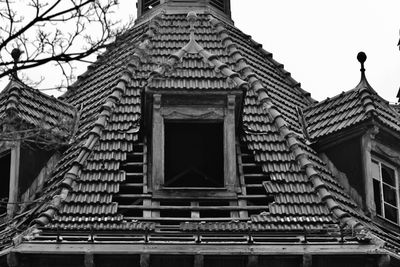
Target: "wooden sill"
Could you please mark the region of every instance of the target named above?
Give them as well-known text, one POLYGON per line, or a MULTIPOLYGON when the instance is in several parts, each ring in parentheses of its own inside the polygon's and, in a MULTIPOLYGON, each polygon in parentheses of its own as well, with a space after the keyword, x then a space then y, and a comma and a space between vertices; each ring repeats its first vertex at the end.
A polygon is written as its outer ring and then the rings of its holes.
POLYGON ((157 191, 153 192, 153 199, 167 199, 165 198, 174 199, 216 199, 214 198, 223 199, 237 199, 237 194, 234 192, 227 191, 227 188, 223 187, 199 187, 185 188, 177 187, 179 188, 173 187, 164 187, 157 191))

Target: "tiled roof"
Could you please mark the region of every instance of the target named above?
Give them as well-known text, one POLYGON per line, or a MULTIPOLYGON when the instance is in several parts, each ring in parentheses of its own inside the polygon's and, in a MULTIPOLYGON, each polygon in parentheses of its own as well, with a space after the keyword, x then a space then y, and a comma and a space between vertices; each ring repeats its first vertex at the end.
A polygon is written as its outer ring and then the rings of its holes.
POLYGON ((345 130, 368 120, 373 117, 385 126, 399 133, 400 133, 400 119, 398 114, 394 108, 390 106, 388 102, 383 99, 377 94, 363 77, 359 85, 354 89, 315 104, 305 109, 304 112, 307 130, 311 139, 314 140, 345 130))
MULTIPOLYGON (((238 220, 237 216, 200 222, 202 218, 196 221, 178 221, 179 231, 185 232, 200 228, 209 232, 232 231, 251 228, 255 231, 299 232, 305 229, 316 231, 329 228, 332 224, 340 224, 357 229, 369 222, 318 156, 307 144, 298 117, 298 108, 305 109, 314 102, 299 86, 272 56, 246 35, 234 27, 206 14, 199 14, 193 23, 183 15, 160 14, 148 22, 135 27, 120 37, 78 81, 62 98, 67 104, 82 108, 75 144, 65 151, 54 172, 38 196, 45 204, 33 204, 35 227, 40 227, 44 233, 58 231, 101 231, 120 230, 155 231, 162 226, 163 217, 144 216, 144 210, 158 207, 149 207, 146 200, 151 200, 152 194, 146 189, 144 169, 139 174, 127 172, 126 163, 129 157, 143 157, 145 141, 141 133, 145 131, 141 126, 143 105, 142 98, 145 90, 160 90, 181 89, 198 91, 203 90, 218 90, 245 89, 242 123, 244 128, 238 131, 240 145, 250 156, 251 163, 261 168, 258 173, 251 173, 262 180, 257 183, 247 183, 244 177, 242 187, 248 191, 243 197, 256 198, 263 203, 251 206, 257 212, 252 212, 251 207, 233 206, 232 210, 248 212, 249 216, 238 220), (124 205, 117 201, 126 186, 140 189, 131 204, 137 217, 126 216, 124 205), (128 179, 137 179, 138 182, 128 183, 128 179)), ((33 216, 24 216, 27 224, 33 216)), ((312 108, 313 114, 323 115, 312 108)), ((229 210, 229 204, 220 206, 229 210)), ((352 95, 348 100, 357 102, 352 95)), ((200 206, 198 210, 207 209, 200 206)))
POLYGON ((59 133, 62 135, 68 135, 73 129, 73 124, 76 118, 77 112, 74 106, 42 93, 38 90, 28 87, 16 78, 13 78, 6 87, 0 94, 0 121, 4 122, 8 121, 13 122, 17 121, 25 125, 26 128, 39 127, 51 130, 55 133, 59 133))

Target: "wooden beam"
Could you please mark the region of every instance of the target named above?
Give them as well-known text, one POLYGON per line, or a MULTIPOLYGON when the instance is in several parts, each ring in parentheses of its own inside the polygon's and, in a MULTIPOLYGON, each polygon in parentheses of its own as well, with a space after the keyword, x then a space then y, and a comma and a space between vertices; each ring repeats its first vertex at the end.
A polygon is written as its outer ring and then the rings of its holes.
POLYGON ((10 252, 7 256, 7 263, 9 267, 18 267, 19 265, 19 258, 17 254, 18 253, 10 252))
POLYGON ((70 243, 66 244, 62 243, 58 244, 32 243, 22 243, 12 251, 17 253, 36 254, 83 254, 89 252, 96 254, 113 254, 117 253, 126 255, 146 253, 152 253, 174 255, 192 255, 196 254, 209 255, 235 255, 239 254, 244 255, 279 255, 303 255, 306 253, 314 255, 378 255, 387 254, 386 250, 382 250, 378 245, 372 244, 342 244, 338 243, 334 244, 321 242, 322 243, 304 244, 286 243, 260 244, 247 245, 243 244, 185 244, 185 245, 169 243, 167 244, 159 244, 155 243, 149 244, 101 243, 95 245, 88 243, 70 243))
POLYGON ((150 265, 150 254, 141 254, 140 257, 140 267, 149 267, 150 265))
POLYGON ((87 267, 95 267, 94 258, 94 254, 92 253, 85 253, 84 258, 84 266, 87 267))
POLYGON ((246 206, 242 207, 238 206, 187 206, 159 206, 159 204, 156 205, 155 203, 160 203, 158 202, 153 201, 153 205, 151 206, 137 205, 119 205, 119 208, 124 209, 134 209, 151 210, 155 211, 164 210, 189 210, 194 211, 215 210, 240 211, 241 210, 260 210, 267 211, 269 210, 269 206, 246 206))
POLYGON ((204 265, 204 256, 200 254, 199 255, 195 255, 194 258, 194 262, 193 266, 196 267, 203 267, 204 265))
POLYGON ((389 267, 390 265, 391 259, 389 255, 386 254, 384 255, 379 256, 378 260, 377 264, 378 262, 378 267, 389 267))
POLYGON ((7 213, 9 217, 13 217, 13 216, 17 209, 17 205, 19 192, 19 176, 20 154, 20 149, 21 143, 22 142, 19 141, 15 142, 14 146, 11 151, 10 173, 9 190, 9 198, 7 208, 7 213))
POLYGON ((361 156, 362 172, 364 181, 364 189, 363 208, 369 213, 375 213, 376 211, 373 188, 373 182, 371 170, 371 153, 372 141, 379 130, 375 127, 373 127, 364 134, 361 139, 361 156))
POLYGON ((312 255, 310 254, 304 254, 302 258, 302 267, 312 267, 312 255))
POLYGON ((259 263, 259 257, 256 255, 249 255, 247 261, 247 263, 246 267, 258 267, 259 263))

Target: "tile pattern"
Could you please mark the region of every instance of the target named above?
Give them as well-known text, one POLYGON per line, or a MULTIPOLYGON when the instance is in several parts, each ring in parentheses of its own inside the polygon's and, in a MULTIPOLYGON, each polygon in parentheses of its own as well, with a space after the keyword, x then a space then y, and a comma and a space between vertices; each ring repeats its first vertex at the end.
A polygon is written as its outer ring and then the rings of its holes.
MULTIPOLYGON (((156 231, 159 223, 148 218, 142 218, 137 221, 127 221, 120 212, 115 197, 127 176, 122 166, 128 154, 134 152, 134 144, 141 141, 142 96, 145 89, 161 90, 182 89, 195 91, 206 90, 226 90, 246 88, 243 110, 243 126, 240 130, 240 142, 247 146, 268 179, 258 186, 267 194, 273 197, 272 203, 266 200, 269 210, 251 216, 248 221, 216 222, 197 223, 193 222, 179 222, 181 231, 196 231, 200 228, 206 231, 237 231, 243 229, 258 231, 300 231, 304 229, 321 230, 330 225, 341 223, 355 228, 370 221, 359 212, 357 207, 314 151, 307 146, 298 114, 298 108, 307 110, 306 117, 311 120, 312 115, 323 116, 318 104, 309 109, 305 109, 314 103, 309 96, 272 57, 248 36, 235 28, 207 15, 199 15, 195 23, 195 39, 204 50, 196 54, 185 54, 182 48, 188 43, 190 23, 184 15, 174 15, 160 14, 150 21, 133 28, 122 36, 80 78, 63 98, 65 102, 80 109, 81 115, 76 141, 64 154, 51 178, 47 181, 39 197, 47 200, 45 204, 35 205, 36 225, 46 232, 55 230, 72 231, 83 230, 112 231, 156 231)), ((357 101, 355 96, 349 96, 348 101, 357 101)), ((370 103, 364 103, 363 108, 370 107, 370 103)))
POLYGON ((73 129, 77 114, 77 111, 73 105, 65 103, 51 96, 45 94, 24 84, 16 78, 13 78, 6 87, 0 94, 0 121, 4 122, 11 118, 13 122, 17 121, 26 128, 34 128, 38 127, 42 129, 51 130, 54 134, 67 135, 65 136, 72 134, 73 129))
POLYGON ((332 98, 329 98, 305 109, 304 114, 307 125, 307 130, 311 139, 314 140, 327 136, 352 127, 366 121, 373 117, 384 126, 400 133, 400 123, 399 116, 395 109, 390 106, 389 103, 377 95, 375 91, 366 83, 362 82, 354 89, 340 94, 332 98))

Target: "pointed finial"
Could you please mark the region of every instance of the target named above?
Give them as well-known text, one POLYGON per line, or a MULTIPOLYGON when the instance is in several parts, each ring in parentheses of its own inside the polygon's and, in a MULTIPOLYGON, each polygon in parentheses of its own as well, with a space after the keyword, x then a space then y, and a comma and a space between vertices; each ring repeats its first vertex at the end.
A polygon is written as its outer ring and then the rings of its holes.
POLYGON ((360 63, 361 65, 361 69, 360 69, 362 76, 362 78, 365 78, 365 71, 364 64, 367 58, 366 54, 363 52, 359 52, 357 55, 357 59, 360 63))
POLYGON ((194 39, 195 25, 195 21, 197 20, 197 16, 196 12, 192 11, 190 11, 187 15, 187 21, 189 22, 190 28, 190 38, 193 39, 194 39))
POLYGON ((18 78, 17 75, 17 64, 19 61, 20 57, 22 53, 22 52, 19 48, 15 48, 11 51, 11 55, 14 61, 13 73, 11 74, 14 78, 18 78))

